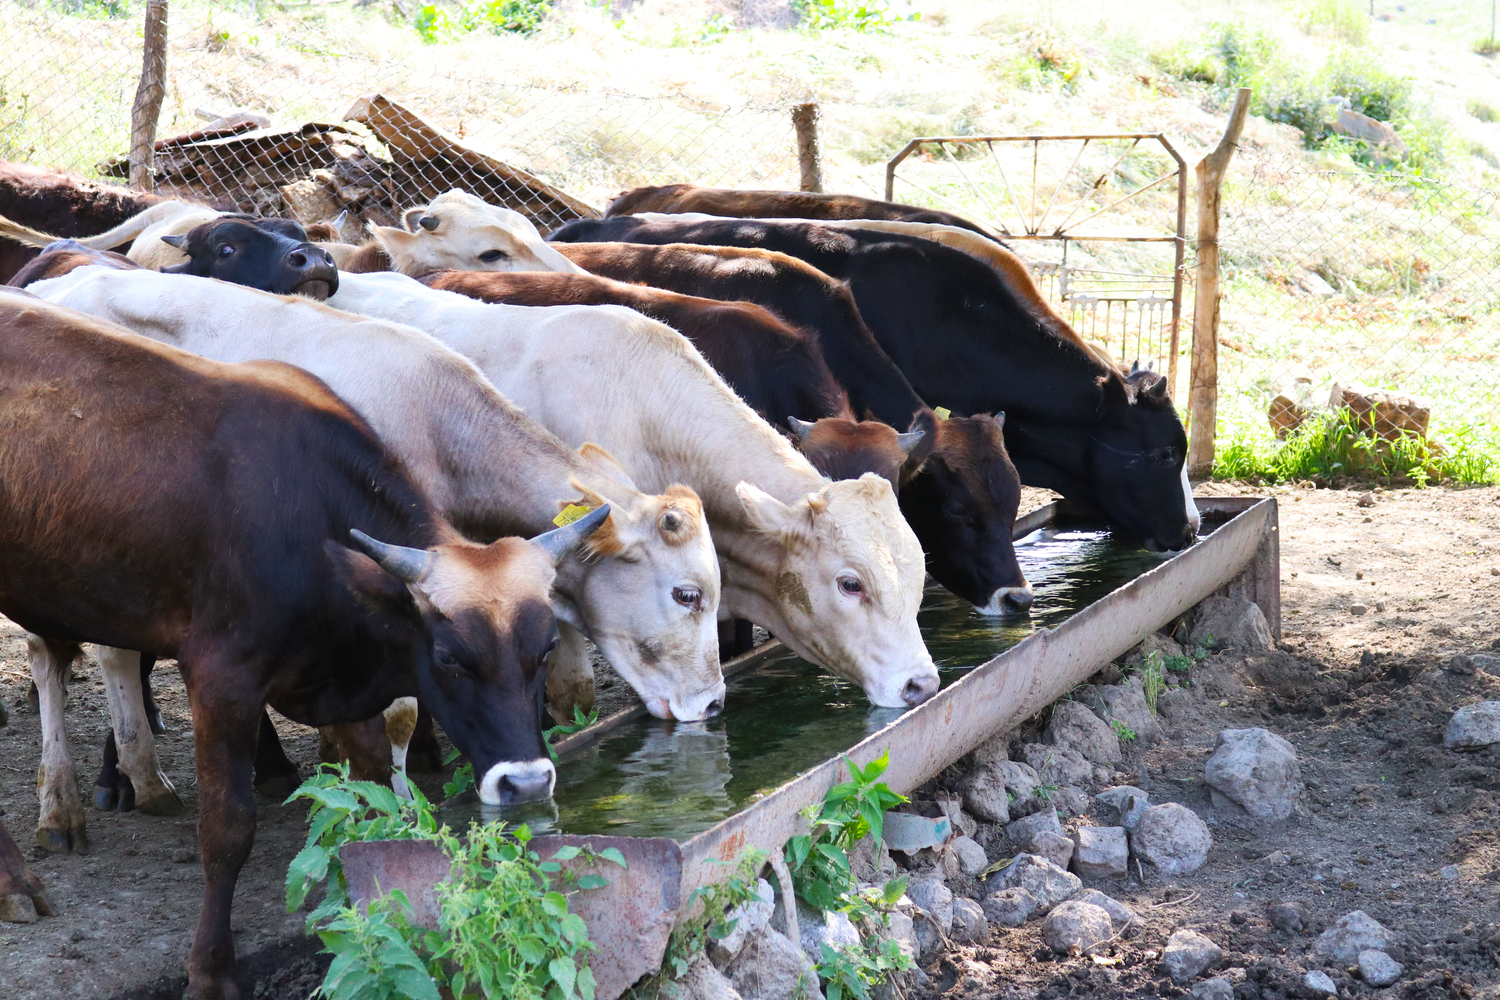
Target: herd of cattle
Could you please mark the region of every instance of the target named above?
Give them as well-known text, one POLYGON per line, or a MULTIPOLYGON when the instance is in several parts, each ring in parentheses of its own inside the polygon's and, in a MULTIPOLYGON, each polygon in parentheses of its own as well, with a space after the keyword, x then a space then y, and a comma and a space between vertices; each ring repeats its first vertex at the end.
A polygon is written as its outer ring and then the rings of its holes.
POLYGON ((65 677, 83 642, 97 643, 113 724, 95 805, 171 815, 183 807, 155 756, 148 671, 156 656, 178 661, 192 711, 206 896, 188 966, 190 997, 235 997, 229 904, 254 835, 254 791, 296 780, 264 708, 329 731, 347 754, 400 765, 411 737, 413 696, 472 762, 486 803, 548 798, 556 778, 541 736, 545 710, 562 717, 593 702, 587 637, 658 718, 698 721, 724 710, 720 649, 757 622, 806 659, 860 685, 876 706, 916 706, 938 691, 938 674, 916 625, 926 576, 988 613, 1025 611, 1033 597, 1011 545, 1021 483, 1053 489, 1156 551, 1189 545, 1199 523, 1183 470, 1186 440, 1160 374, 1119 368, 1079 338, 1041 299, 1022 264, 983 228, 952 215, 852 197, 671 187, 627 191, 601 220, 575 220, 543 240, 526 218, 455 190, 407 213, 402 227, 373 227, 366 246, 312 241, 300 225, 132 194, 8 163, 0 171, 0 382, 0 612, 26 629, 43 737, 38 844, 53 851, 86 849, 86 824, 64 730, 65 677))

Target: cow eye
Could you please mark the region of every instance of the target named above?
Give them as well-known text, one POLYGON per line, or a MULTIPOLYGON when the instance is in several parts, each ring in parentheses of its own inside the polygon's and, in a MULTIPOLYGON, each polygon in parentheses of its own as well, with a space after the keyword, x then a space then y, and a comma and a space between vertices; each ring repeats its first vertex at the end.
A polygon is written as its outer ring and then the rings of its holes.
POLYGON ((1160 461, 1167 462, 1175 462, 1176 458, 1176 451, 1175 447, 1169 446, 1158 450, 1157 457, 1160 461))
POLYGON ((701 593, 697 588, 687 587, 673 587, 672 596, 677 603, 696 611, 701 608, 701 593))
POLYGON ((497 249, 490 249, 478 255, 478 259, 483 262, 488 263, 502 259, 508 256, 505 251, 497 249))
POLYGON ((458 661, 451 651, 441 645, 434 648, 434 661, 438 667, 446 670, 455 671, 459 669, 459 665, 458 661))
POLYGON ((218 247, 217 254, 218 258, 225 259, 231 256, 235 253, 235 246, 228 244, 223 244, 218 247))
POLYGON ((838 578, 838 585, 842 593, 859 598, 863 593, 863 588, 861 582, 855 577, 846 575, 838 578))
POLYGON ((949 500, 943 507, 944 514, 948 519, 961 522, 965 519, 965 511, 962 503, 957 500, 949 500))

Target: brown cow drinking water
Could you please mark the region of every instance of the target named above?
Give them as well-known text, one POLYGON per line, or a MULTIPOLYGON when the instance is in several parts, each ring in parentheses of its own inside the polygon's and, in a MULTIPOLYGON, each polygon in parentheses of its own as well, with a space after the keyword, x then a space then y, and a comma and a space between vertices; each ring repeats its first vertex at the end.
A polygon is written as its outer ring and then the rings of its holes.
POLYGON ((4 290, 0 303, 0 611, 32 633, 47 666, 40 690, 43 717, 63 713, 62 677, 84 641, 176 657, 193 711, 205 896, 189 963, 189 998, 237 998, 230 914, 235 881, 253 843, 255 810, 250 773, 264 704, 308 726, 370 718, 399 697, 419 695, 475 767, 487 799, 547 798, 554 780, 538 724, 546 655, 558 639, 548 599, 556 561, 590 532, 607 508, 533 542, 507 537, 486 546, 464 541, 440 518, 363 421, 314 377, 279 362, 219 363, 153 342, 23 292, 4 290))

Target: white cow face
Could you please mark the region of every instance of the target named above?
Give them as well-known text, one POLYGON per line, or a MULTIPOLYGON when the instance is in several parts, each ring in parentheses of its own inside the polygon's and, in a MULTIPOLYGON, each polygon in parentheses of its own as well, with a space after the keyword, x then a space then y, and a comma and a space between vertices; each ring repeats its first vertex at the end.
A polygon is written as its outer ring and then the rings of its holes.
MULTIPOLYGON (((567 581, 569 594, 579 611, 577 625, 594 641, 614 669, 624 677, 656 718, 690 721, 715 716, 723 707, 725 684, 720 666, 716 619, 720 596, 720 569, 698 495, 683 487, 671 486, 662 495, 609 498, 611 517, 588 541, 589 570, 567 581)), ((594 505, 607 499, 584 489, 584 498, 594 505)))
POLYGON ((871 472, 855 480, 836 481, 788 506, 748 483, 739 483, 737 493, 754 528, 780 542, 774 595, 747 595, 746 603, 755 606, 750 615, 803 657, 861 685, 872 703, 878 706, 904 708, 920 704, 939 690, 939 676, 918 630, 917 617, 925 577, 923 553, 913 531, 901 515, 891 484, 871 472))
POLYGON ((436 198, 424 208, 409 209, 402 218, 406 228, 372 227, 373 234, 391 259, 393 270, 415 277, 437 270, 585 272, 545 242, 534 225, 521 213, 489 204, 457 188, 436 198))

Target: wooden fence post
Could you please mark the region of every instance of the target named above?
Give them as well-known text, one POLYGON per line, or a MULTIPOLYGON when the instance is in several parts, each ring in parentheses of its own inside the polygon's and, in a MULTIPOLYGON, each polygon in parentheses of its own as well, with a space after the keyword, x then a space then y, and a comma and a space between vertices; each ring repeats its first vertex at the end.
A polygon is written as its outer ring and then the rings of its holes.
POLYGON ((1211 473, 1214 456, 1217 394, 1217 337, 1220 303, 1218 224, 1222 181, 1242 130, 1251 95, 1250 88, 1239 88, 1229 122, 1216 148, 1196 165, 1198 210, 1197 266, 1189 402, 1190 435, 1186 465, 1190 477, 1201 478, 1211 473))
POLYGON ((796 135, 801 179, 801 190, 811 192, 823 192, 823 186, 820 138, 818 132, 819 106, 815 103, 806 103, 793 106, 792 115, 796 135))
POLYGON ((154 191, 154 144, 159 115, 165 94, 167 51, 167 0, 148 0, 144 24, 142 69, 131 115, 131 135, 129 181, 132 187, 147 191, 154 191))

